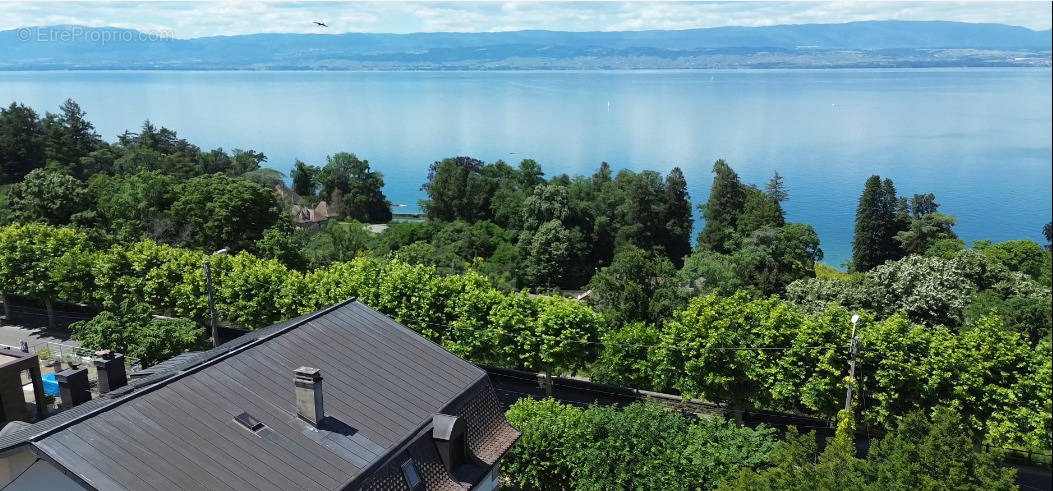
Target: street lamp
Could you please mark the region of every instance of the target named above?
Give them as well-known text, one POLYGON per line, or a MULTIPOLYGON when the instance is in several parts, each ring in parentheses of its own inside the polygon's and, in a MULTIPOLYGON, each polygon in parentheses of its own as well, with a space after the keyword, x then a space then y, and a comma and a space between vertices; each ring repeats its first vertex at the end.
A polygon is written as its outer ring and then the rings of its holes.
MULTIPOLYGON (((210 255, 203 259, 203 264, 206 280, 210 317, 211 330, 214 348, 219 345, 219 338, 216 314, 214 306, 213 290, 211 278, 211 271, 209 259, 210 255)), ((219 255, 223 255, 227 254, 228 250, 224 248, 213 253, 212 256, 219 255)))
POLYGON ((858 314, 854 314, 851 319, 852 325, 852 330, 850 350, 851 361, 850 364, 850 372, 847 387, 847 392, 845 406, 846 411, 850 410, 852 391, 852 385, 854 382, 854 376, 855 360, 858 349, 856 334, 856 327, 859 320, 858 314))

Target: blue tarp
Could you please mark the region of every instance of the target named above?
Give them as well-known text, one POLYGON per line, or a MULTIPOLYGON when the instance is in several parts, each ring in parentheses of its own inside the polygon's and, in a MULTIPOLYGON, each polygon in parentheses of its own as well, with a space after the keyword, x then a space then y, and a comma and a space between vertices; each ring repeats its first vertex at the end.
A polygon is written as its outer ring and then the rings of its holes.
POLYGON ((48 373, 41 376, 43 387, 45 394, 58 397, 60 394, 59 386, 54 373, 48 373))

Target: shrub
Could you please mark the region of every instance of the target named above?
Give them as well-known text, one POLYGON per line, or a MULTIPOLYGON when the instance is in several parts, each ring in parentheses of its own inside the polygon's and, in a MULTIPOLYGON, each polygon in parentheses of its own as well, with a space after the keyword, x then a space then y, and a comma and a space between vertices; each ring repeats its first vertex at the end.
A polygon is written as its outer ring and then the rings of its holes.
POLYGON ((634 403, 623 408, 594 406, 582 409, 550 400, 521 399, 510 408, 505 417, 524 434, 503 461, 503 471, 514 483, 528 489, 707 489, 732 478, 743 469, 758 469, 765 466, 774 443, 774 430, 764 428, 754 429, 739 427, 719 417, 692 421, 681 414, 652 403, 634 403))

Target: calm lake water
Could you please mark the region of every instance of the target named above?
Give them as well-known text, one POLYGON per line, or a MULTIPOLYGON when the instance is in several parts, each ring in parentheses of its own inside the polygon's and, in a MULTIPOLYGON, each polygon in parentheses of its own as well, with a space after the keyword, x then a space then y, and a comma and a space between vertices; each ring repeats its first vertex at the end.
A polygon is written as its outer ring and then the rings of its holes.
POLYGON ((684 169, 695 202, 707 199, 712 161, 725 157, 746 182, 762 185, 775 169, 785 176, 791 198, 785 205, 789 220, 812 224, 819 233, 828 264, 837 265, 850 255, 855 206, 865 179, 874 172, 893 179, 900 194, 935 192, 942 211, 958 216, 957 233, 967 240, 1032 238, 1041 241, 1041 226, 1051 219, 1051 148, 1051 69, 1009 69, 661 71, 606 72, 0 72, 0 102, 21 101, 41 111, 55 111, 65 98, 75 98, 108 141, 126 129, 136 130, 145 118, 174 129, 201 148, 253 148, 269 156, 269 165, 287 172, 296 158, 318 164, 335 151, 353 151, 385 174, 387 197, 414 210, 430 162, 446 156, 469 155, 488 161, 535 158, 548 173, 591 173, 604 160, 616 168, 668 170, 675 165, 684 169))

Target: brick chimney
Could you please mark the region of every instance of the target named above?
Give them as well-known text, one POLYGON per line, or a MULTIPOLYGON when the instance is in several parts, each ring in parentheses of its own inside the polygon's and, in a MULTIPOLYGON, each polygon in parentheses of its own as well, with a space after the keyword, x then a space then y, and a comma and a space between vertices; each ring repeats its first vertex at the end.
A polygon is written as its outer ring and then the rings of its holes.
POLYGON ((325 417, 323 405, 322 384, 322 377, 319 369, 301 366, 295 370, 294 384, 296 397, 298 416, 316 428, 325 417))

